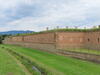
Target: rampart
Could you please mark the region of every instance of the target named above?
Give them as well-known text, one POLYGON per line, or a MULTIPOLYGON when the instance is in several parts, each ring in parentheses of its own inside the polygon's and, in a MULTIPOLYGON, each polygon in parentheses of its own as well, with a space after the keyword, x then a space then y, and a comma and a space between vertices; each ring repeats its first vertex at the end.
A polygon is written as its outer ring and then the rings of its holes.
POLYGON ((23 46, 30 47, 35 49, 48 50, 52 51, 57 49, 58 50, 65 50, 69 49, 84 48, 96 50, 100 50, 100 31, 96 31, 82 32, 74 31, 76 32, 72 31, 68 31, 64 32, 63 31, 61 32, 49 32, 34 34, 30 35, 14 36, 7 38, 2 42, 5 44, 14 44, 23 46))

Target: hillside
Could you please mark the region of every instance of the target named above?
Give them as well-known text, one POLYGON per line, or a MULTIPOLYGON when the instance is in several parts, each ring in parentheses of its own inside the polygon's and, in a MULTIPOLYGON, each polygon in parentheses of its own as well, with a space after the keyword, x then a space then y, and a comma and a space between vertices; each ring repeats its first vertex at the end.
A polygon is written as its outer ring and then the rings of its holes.
POLYGON ((10 31, 0 32, 1 35, 5 35, 3 34, 10 35, 8 34, 14 35, 18 34, 31 33, 35 31, 28 31, 30 30, 25 31, 21 30, 17 31, 19 30, 12 30, 14 31, 10 31))

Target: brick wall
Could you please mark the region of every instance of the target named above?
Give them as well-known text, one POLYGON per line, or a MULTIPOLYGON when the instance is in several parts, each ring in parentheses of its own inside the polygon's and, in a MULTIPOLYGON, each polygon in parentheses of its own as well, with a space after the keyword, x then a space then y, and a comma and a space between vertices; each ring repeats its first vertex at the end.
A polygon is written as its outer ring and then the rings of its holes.
POLYGON ((7 38, 2 42, 5 44, 12 44, 19 45, 32 48, 37 49, 44 50, 48 50, 53 51, 57 48, 54 47, 56 47, 55 42, 55 33, 43 33, 39 34, 36 34, 24 36, 16 36, 8 38, 7 38))
POLYGON ((54 35, 56 34, 52 33, 45 33, 43 34, 42 32, 41 34, 37 34, 26 36, 24 36, 24 42, 39 43, 48 44, 54 44, 55 42, 55 38, 54 40, 55 36, 54 35))
POLYGON ((53 33, 55 32, 47 33, 43 33, 30 35, 24 36, 16 36, 8 38, 6 38, 3 42, 6 44, 13 44, 20 45, 33 48, 37 49, 46 50, 52 50, 50 51, 58 49, 66 50, 65 49, 80 48, 84 48, 93 49, 100 50, 100 31, 96 31, 94 32, 57 32, 53 33))
POLYGON ((57 48, 59 49, 63 49, 76 48, 83 48, 84 44, 84 39, 85 33, 83 32, 58 32, 57 39, 57 48))
POLYGON ((96 31, 94 32, 87 32, 85 35, 85 42, 84 47, 89 49, 93 49, 100 50, 100 31, 96 31))

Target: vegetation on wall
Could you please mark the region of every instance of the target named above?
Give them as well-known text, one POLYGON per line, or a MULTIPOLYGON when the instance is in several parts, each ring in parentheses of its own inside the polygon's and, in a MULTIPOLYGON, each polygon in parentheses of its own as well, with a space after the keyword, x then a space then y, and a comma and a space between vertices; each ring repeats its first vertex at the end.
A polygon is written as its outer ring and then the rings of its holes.
POLYGON ((12 36, 10 35, 0 35, 0 45, 4 39, 9 36, 12 36))
POLYGON ((69 31, 74 32, 87 32, 92 31, 96 31, 100 30, 100 28, 94 28, 88 29, 84 29, 72 28, 60 28, 58 29, 54 29, 46 31, 41 31, 44 32, 67 32, 67 31, 71 32, 69 31))
POLYGON ((42 33, 55 32, 86 32, 99 31, 100 29, 100 28, 96 28, 88 29, 83 29, 71 28, 58 28, 60 29, 55 29, 42 31, 38 32, 26 33, 13 35, 16 36, 22 36, 27 35, 38 34, 42 33))

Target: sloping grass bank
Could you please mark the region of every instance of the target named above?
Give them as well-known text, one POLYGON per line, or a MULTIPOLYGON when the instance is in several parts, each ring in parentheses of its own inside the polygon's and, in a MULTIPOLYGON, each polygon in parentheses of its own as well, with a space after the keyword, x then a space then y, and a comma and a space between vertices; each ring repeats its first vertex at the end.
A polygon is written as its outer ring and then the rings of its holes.
POLYGON ((77 49, 67 50, 67 49, 63 51, 66 51, 77 52, 82 53, 86 53, 91 54, 100 55, 100 50, 96 50, 86 49, 77 49))
POLYGON ((44 69, 40 67, 35 63, 25 56, 17 52, 16 52, 13 50, 3 47, 1 48, 4 49, 9 53, 12 55, 24 65, 31 74, 32 75, 47 75, 46 73, 46 69, 45 71, 44 69))
POLYGON ((17 64, 19 63, 15 63, 17 62, 10 56, 9 55, 9 54, 4 51, 4 50, 0 48, 0 75, 26 75, 23 70, 23 68, 22 68, 17 64))
POLYGON ((27 56, 38 63, 39 64, 44 66, 44 68, 48 69, 51 73, 53 75, 57 75, 57 73, 60 73, 60 75, 100 75, 100 64, 96 64, 89 62, 76 59, 62 56, 49 53, 41 51, 28 48, 20 47, 12 45, 0 45, 7 48, 8 48, 17 52, 21 54, 23 54, 27 56))

